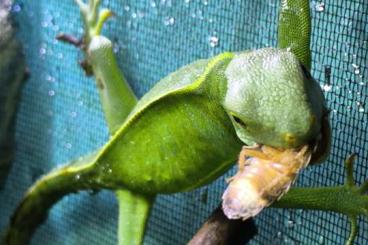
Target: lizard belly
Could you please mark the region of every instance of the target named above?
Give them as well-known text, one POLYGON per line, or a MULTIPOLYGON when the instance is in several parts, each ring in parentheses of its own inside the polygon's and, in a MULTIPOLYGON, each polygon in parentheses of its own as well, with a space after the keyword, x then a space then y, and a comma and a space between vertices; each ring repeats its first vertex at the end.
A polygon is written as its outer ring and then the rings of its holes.
POLYGON ((107 151, 116 151, 112 154, 106 154, 99 161, 109 168, 103 178, 122 181, 120 183, 131 189, 146 193, 168 193, 189 190, 210 182, 226 171, 236 159, 241 147, 241 143, 237 137, 229 119, 224 110, 220 108, 219 104, 205 96, 193 94, 189 100, 187 95, 176 94, 159 101, 151 106, 157 107, 142 112, 122 135, 121 139, 111 146, 107 151))

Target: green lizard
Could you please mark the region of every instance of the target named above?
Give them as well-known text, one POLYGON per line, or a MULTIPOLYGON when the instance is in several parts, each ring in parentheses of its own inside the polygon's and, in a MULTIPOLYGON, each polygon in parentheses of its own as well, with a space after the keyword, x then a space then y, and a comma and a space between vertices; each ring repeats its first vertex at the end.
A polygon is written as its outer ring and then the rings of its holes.
MULTIPOLYGON (((314 142, 326 126, 323 122, 326 115, 326 110, 322 92, 305 67, 310 67, 310 59, 298 56, 304 67, 292 51, 299 48, 298 41, 290 37, 295 46, 290 49, 265 49, 235 53, 225 53, 207 60, 200 60, 182 68, 163 79, 139 101, 127 118, 118 128, 113 136, 104 147, 91 155, 60 169, 54 171, 40 179, 29 191, 13 217, 7 238, 8 244, 22 244, 27 241, 38 224, 46 218, 47 210, 58 200, 68 193, 89 189, 99 189, 104 188, 121 191, 121 206, 125 200, 123 211, 125 221, 121 225, 120 244, 140 244, 143 238, 144 228, 154 196, 158 193, 170 193, 189 190, 210 182, 226 171, 236 159, 242 144, 263 144, 279 147, 297 147, 303 144, 314 142), (280 98, 288 96, 289 100, 280 98), (250 94, 250 89, 256 92, 250 94)), ((88 50, 93 70, 100 85, 100 93, 111 132, 116 130, 108 110, 120 110, 108 102, 114 100, 105 97, 113 87, 108 84, 117 78, 107 76, 114 73, 121 77, 114 62, 112 66, 104 66, 100 63, 93 63, 104 57, 113 59, 111 47, 107 39, 98 35, 107 12, 97 15, 96 11, 99 1, 91 1, 88 6, 79 1, 83 13, 92 12, 85 24, 98 30, 92 34, 88 50)), ((276 204, 280 207, 317 208, 332 207, 332 198, 344 193, 341 186, 332 191, 312 189, 292 191, 276 204), (309 195, 308 199, 300 198, 299 193, 309 195), (318 201, 322 194, 324 203, 318 201)), ((339 209, 328 209, 335 211, 346 213, 349 204, 345 202, 339 209)), ((309 11, 302 10, 308 15, 300 15, 309 22, 309 11)), ((357 200, 362 196, 356 192, 353 196, 357 200)), ((289 8, 285 8, 281 15, 281 20, 289 8)), ((301 4, 296 1, 284 1, 291 3, 301 4)), ((125 117, 121 116, 117 123, 125 117)))

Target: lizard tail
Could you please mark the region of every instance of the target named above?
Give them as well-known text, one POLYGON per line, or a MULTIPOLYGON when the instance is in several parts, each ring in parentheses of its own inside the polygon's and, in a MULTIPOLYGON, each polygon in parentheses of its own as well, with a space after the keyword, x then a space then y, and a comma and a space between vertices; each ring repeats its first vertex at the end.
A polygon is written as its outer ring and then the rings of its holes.
POLYGON ((16 209, 11 219, 8 229, 5 235, 5 244, 10 245, 21 245, 28 244, 34 232, 38 226, 46 220, 48 211, 57 201, 61 200, 63 196, 83 190, 97 190, 102 188, 98 182, 95 174, 93 162, 94 162, 95 154, 93 154, 80 159, 64 167, 55 170, 44 176, 39 180, 28 190, 19 206, 16 209))

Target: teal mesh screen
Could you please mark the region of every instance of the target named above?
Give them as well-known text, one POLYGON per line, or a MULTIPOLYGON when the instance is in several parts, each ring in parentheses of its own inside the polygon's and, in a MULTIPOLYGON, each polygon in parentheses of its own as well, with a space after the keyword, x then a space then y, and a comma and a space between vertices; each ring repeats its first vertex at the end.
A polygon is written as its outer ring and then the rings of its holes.
MULTIPOLYGON (((0 193, 0 230, 4 229, 12 212, 26 190, 38 177, 51 169, 101 146, 109 138, 93 79, 86 78, 76 61, 83 58, 82 53, 74 48, 55 40, 55 36, 60 32, 66 32, 78 36, 82 36, 82 27, 78 10, 71 0, 53 1, 47 0, 19 0, 13 9, 19 28, 19 38, 23 44, 28 66, 31 74, 23 89, 16 124, 16 150, 15 161, 5 187, 0 193)), ((227 1, 215 0, 140 0, 113 0, 102 3, 116 12, 116 17, 107 23, 104 34, 115 42, 115 50, 124 73, 137 95, 141 96, 152 87, 155 82, 177 68, 199 58, 209 57, 220 52, 275 46, 278 8, 278 0, 227 1)), ((323 165, 312 167, 302 172, 297 185, 310 186, 343 184, 343 161, 347 155, 354 152, 359 153, 355 171, 357 180, 360 184, 367 176, 368 145, 367 134, 367 104, 368 2, 364 0, 336 1, 311 1, 313 24, 312 48, 313 52, 313 74, 324 89, 331 112, 331 119, 333 130, 333 142, 331 156, 323 165), (331 68, 331 79, 326 79, 325 70, 331 68)), ((86 193, 66 197, 53 208, 46 223, 37 232, 31 244, 116 244, 117 206, 113 193, 103 191, 94 195, 86 193)), ((225 186, 225 178, 234 173, 234 169, 212 184, 192 192, 158 197, 149 224, 145 244, 185 244, 200 226, 203 221, 218 204, 225 186)), ((251 244, 342 244, 350 233, 346 217, 331 213, 296 210, 278 210, 269 208, 256 218, 259 233, 251 244)), ((356 244, 368 244, 367 220, 360 220, 360 232, 356 244)))

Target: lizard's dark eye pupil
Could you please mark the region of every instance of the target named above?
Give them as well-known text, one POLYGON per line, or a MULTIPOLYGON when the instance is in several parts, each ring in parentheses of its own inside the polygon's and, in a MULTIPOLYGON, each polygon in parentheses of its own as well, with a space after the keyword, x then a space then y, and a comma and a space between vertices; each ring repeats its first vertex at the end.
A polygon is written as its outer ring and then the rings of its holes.
POLYGON ((233 115, 232 118, 233 116, 233 120, 241 126, 244 127, 246 127, 246 125, 241 119, 236 116, 233 115))

